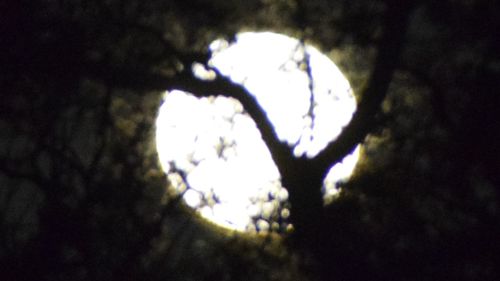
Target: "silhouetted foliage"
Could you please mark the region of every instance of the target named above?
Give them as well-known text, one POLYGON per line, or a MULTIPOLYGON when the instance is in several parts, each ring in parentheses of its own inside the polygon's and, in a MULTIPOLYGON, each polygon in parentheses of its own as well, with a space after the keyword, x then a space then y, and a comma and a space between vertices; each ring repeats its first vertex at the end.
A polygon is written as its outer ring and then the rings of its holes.
MULTIPOLYGON (((499 160, 498 82, 500 75, 498 2, 485 0, 459 1, 330 0, 208 1, 96 1, 5 1, 0 4, 0 280, 300 280, 308 278, 315 280, 499 280, 500 273, 495 261, 500 259, 499 160), (154 121, 164 90, 182 89, 198 97, 220 95, 237 98, 256 123, 289 192, 290 220, 295 229, 292 233, 253 237, 239 236, 212 227, 183 205, 178 194, 172 193, 158 163, 154 141, 154 121), (221 37, 232 40, 237 32, 245 30, 270 30, 291 34, 314 44, 334 58, 350 80, 358 100, 358 110, 341 135, 315 158, 295 157, 289 145, 280 142, 262 109, 246 89, 220 75, 213 81, 198 80, 191 72, 192 63, 208 64, 208 43, 221 37), (331 204, 324 207, 321 190, 327 170, 362 142, 362 157, 353 177, 341 186, 341 191, 331 204)), ((273 215, 267 219, 271 224, 281 217, 273 215)))

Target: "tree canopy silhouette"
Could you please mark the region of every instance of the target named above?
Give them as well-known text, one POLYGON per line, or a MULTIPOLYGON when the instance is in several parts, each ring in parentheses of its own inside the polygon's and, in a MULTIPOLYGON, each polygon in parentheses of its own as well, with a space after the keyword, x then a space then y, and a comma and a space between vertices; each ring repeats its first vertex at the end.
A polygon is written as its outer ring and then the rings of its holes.
POLYGON ((500 5, 494 1, 424 1, 364 0, 176 1, 61 1, 40 0, 34 1, 8 1, 0 4, 0 130, 0 263, 1 280, 303 280, 371 280, 380 278, 402 280, 494 280, 500 278, 496 262, 500 254, 498 133, 500 128, 496 112, 500 102, 496 89, 500 76, 500 58, 497 50, 499 22, 496 13, 500 5), (167 189, 168 183, 158 164, 154 143, 154 120, 164 91, 174 89, 186 91, 197 97, 224 96, 237 99, 256 124, 289 193, 293 232, 284 236, 282 245, 270 236, 253 240, 219 232, 204 224, 167 189), (292 148, 280 141, 264 111, 245 88, 217 72, 214 80, 201 80, 193 74, 191 66, 197 62, 209 68, 209 43, 221 37, 230 41, 242 30, 270 30, 294 35, 330 53, 348 77, 358 100, 358 109, 339 137, 313 158, 294 156, 292 148), (351 181, 343 183, 339 196, 328 206, 323 203, 322 186, 327 170, 362 143, 362 159, 351 181))

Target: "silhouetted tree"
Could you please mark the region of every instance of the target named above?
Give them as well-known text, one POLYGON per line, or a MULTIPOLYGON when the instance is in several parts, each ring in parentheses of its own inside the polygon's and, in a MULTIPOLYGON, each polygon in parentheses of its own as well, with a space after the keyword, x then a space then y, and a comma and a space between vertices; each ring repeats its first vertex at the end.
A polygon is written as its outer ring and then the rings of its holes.
POLYGON ((500 128, 496 111, 500 104, 496 87, 500 78, 500 60, 497 49, 499 22, 496 14, 500 5, 494 1, 479 0, 467 1, 322 0, 268 1, 59 1, 39 0, 35 1, 9 1, 0 3, 0 211, 0 272, 3 280, 216 280, 290 280, 304 278, 302 268, 321 280, 371 280, 380 278, 400 280, 494 280, 500 277, 495 262, 500 254, 498 133, 500 128), (293 232, 284 236, 286 249, 275 246, 273 241, 256 242, 219 233, 204 224, 167 189, 168 183, 160 169, 153 143, 154 121, 163 91, 175 89, 184 90, 198 97, 221 96, 236 98, 254 120, 280 172, 282 184, 288 191, 293 232), (339 137, 313 158, 295 157, 292 148, 279 140, 263 109, 246 89, 217 72, 215 80, 200 80, 190 71, 193 63, 209 64, 208 43, 221 37, 231 41, 239 30, 270 30, 293 34, 330 52, 351 81, 358 101, 358 109, 339 137), (352 180, 342 185, 340 195, 325 207, 321 190, 327 170, 362 143, 363 157, 352 180))

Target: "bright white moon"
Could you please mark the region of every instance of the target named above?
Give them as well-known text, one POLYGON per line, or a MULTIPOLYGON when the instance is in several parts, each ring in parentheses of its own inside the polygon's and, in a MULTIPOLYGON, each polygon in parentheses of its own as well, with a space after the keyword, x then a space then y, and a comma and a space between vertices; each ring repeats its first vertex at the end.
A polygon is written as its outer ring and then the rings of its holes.
MULTIPOLYGON (((287 193, 280 183, 280 175, 254 123, 236 100, 222 97, 200 99, 180 91, 171 91, 166 94, 157 119, 157 147, 161 163, 173 186, 182 193, 186 204, 194 208, 210 221, 225 227, 238 230, 249 230, 255 227, 252 218, 260 214, 261 218, 269 218, 280 202, 286 201, 287 193)), ((348 82, 332 61, 313 47, 301 44, 298 40, 280 34, 266 33, 243 33, 238 35, 236 43, 230 44, 223 40, 214 41, 210 46, 213 56, 209 63, 234 81, 243 85, 254 95, 267 114, 281 140, 295 146, 294 151, 296 155, 314 156, 340 134, 342 128, 349 122, 356 107, 356 102, 348 82)), ((335 183, 350 176, 358 158, 358 149, 341 163, 331 169, 325 182, 325 199, 336 194, 335 183)), ((215 75, 200 65, 194 65, 192 71, 202 79, 209 79, 215 75)), ((257 220, 257 226, 264 230, 274 227, 265 220, 257 220)), ((282 215, 286 217, 288 210, 283 210, 282 215)))

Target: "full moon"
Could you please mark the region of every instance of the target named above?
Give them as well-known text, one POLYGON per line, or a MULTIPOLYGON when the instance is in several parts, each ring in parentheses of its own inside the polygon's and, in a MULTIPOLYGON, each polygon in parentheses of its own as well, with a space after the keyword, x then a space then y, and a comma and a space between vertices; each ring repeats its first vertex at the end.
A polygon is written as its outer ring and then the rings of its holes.
MULTIPOLYGON (((287 191, 281 185, 279 173, 255 124, 238 101, 223 97, 197 98, 185 92, 175 90, 166 93, 156 123, 156 140, 160 161, 172 185, 182 196, 186 204, 194 209, 211 222, 226 228, 242 231, 249 230, 267 230, 279 227, 269 219, 276 212, 285 219, 291 211, 280 207, 287 199, 287 191)), ((294 155, 313 157, 340 134, 343 127, 348 124, 356 108, 356 102, 349 83, 334 63, 315 48, 296 39, 287 36, 269 32, 253 33, 239 33, 234 43, 216 39, 210 46, 212 56, 209 62, 209 68, 216 68, 222 74, 245 87, 257 100, 273 125, 280 140, 294 147, 294 155)), ((324 183, 324 195, 326 200, 337 194, 336 183, 349 177, 358 159, 359 148, 354 153, 346 157, 342 162, 332 167, 324 183)), ((200 79, 213 79, 215 73, 201 65, 193 65, 193 73, 200 79)))

